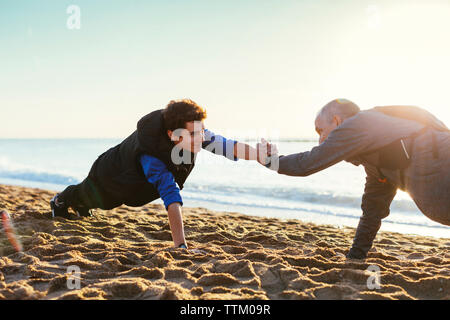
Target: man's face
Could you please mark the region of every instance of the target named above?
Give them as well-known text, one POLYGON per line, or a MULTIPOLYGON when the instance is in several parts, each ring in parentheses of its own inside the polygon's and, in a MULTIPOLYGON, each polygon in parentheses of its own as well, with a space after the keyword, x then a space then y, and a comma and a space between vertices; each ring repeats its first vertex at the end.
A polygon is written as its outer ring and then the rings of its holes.
POLYGON ((169 135, 177 146, 187 151, 194 153, 198 153, 202 148, 202 144, 205 140, 204 129, 204 125, 203 121, 192 121, 186 123, 186 129, 179 129, 172 131, 169 135))
POLYGON ((339 117, 335 115, 331 121, 325 117, 319 114, 316 119, 315 121, 315 125, 316 131, 319 135, 319 144, 322 144, 331 132, 337 128, 341 122, 339 117))

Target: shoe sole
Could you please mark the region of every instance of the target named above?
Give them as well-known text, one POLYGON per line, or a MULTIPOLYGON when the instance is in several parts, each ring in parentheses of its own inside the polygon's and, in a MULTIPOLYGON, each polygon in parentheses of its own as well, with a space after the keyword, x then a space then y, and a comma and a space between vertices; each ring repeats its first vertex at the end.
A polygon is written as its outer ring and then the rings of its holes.
POLYGON ((50 204, 52 212, 52 219, 56 218, 55 217, 55 201, 56 195, 50 200, 50 204))
POLYGON ((71 216, 57 216, 55 213, 55 209, 56 205, 55 201, 57 196, 56 194, 50 201, 50 204, 52 212, 52 219, 55 219, 57 217, 61 217, 67 219, 71 218, 69 217, 71 216))
POLYGON ((74 210, 74 211, 78 217, 93 217, 92 211, 91 213, 90 211, 88 215, 84 215, 80 214, 80 212, 76 210, 74 210))

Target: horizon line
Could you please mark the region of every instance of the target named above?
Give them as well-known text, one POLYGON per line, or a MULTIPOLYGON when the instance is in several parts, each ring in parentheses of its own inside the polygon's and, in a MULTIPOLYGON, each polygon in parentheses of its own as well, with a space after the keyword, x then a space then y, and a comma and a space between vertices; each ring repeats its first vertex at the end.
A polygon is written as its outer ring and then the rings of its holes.
MULTIPOLYGON (((0 140, 100 140, 98 139, 107 140, 115 140, 126 139, 126 137, 0 137, 0 140)), ((277 139, 278 141, 287 142, 312 142, 317 141, 317 138, 307 137, 282 137, 277 139)), ((235 137, 235 139, 250 140, 250 141, 258 139, 260 137, 235 137)))

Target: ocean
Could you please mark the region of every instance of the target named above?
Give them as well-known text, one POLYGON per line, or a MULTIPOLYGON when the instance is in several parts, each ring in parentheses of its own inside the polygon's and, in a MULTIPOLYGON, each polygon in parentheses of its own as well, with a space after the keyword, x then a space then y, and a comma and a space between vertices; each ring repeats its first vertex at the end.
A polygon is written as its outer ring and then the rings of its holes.
MULTIPOLYGON (((232 161, 203 150, 199 154, 193 171, 181 192, 185 207, 202 207, 219 211, 236 212, 252 215, 285 219, 294 219, 321 224, 356 227, 362 212, 360 207, 365 181, 365 173, 362 166, 357 167, 345 162, 341 163, 308 177, 292 177, 280 175, 263 167, 255 162, 242 160, 232 161)), ((122 139, 0 139, 0 184, 16 185, 61 191, 68 185, 81 182, 86 176, 93 162, 103 152, 121 142, 122 139)), ((387 231, 450 238, 450 227, 441 225, 425 217, 406 193, 399 191, 391 206, 391 214, 383 220, 381 231, 387 231)), ((318 143, 310 141, 282 141, 277 144, 280 155, 308 151, 318 143)), ((161 199, 154 203, 162 203, 161 199)))

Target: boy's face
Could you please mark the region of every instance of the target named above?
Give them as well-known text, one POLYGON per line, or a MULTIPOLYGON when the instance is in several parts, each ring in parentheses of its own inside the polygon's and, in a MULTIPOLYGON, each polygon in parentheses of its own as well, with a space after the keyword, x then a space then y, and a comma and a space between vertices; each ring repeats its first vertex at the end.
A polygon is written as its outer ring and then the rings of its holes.
POLYGON ((186 128, 184 129, 180 128, 173 131, 168 130, 168 134, 172 141, 179 147, 183 149, 192 153, 198 153, 202 148, 202 144, 205 140, 204 129, 204 125, 203 121, 192 121, 186 123, 186 128))

